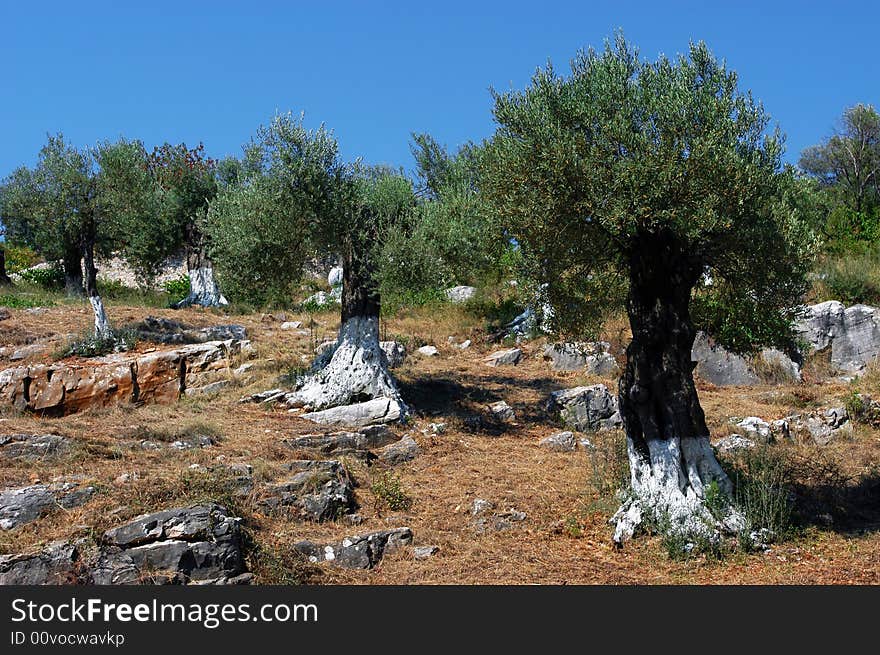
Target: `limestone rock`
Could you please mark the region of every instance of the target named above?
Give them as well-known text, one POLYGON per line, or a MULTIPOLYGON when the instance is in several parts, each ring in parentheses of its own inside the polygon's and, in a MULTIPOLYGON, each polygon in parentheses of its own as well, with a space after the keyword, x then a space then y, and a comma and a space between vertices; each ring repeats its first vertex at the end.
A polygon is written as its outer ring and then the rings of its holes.
POLYGON ((329 545, 319 545, 309 541, 304 541, 295 545, 296 550, 306 556, 311 562, 331 562, 342 567, 354 569, 370 569, 377 565, 385 555, 412 543, 413 533, 409 527, 401 527, 343 539, 341 543, 329 545))
POLYGON ((425 345, 417 349, 418 353, 423 356, 428 357, 439 356, 439 351, 435 346, 429 345, 425 345))
POLYGON ((336 456, 349 455, 364 456, 367 451, 393 443, 397 437, 385 426, 369 426, 355 432, 345 431, 326 434, 315 434, 303 435, 282 440, 282 444, 293 450, 312 450, 322 454, 336 456))
POLYGON ((503 401, 492 402, 488 407, 489 414, 495 419, 499 421, 514 421, 516 417, 513 409, 509 406, 507 402, 502 400, 503 401))
POLYGON ((361 427, 398 421, 402 415, 401 407, 395 400, 387 398, 377 398, 372 400, 354 404, 330 408, 322 411, 305 413, 301 417, 313 422, 325 425, 352 427, 361 427))
POLYGON ((539 443, 540 446, 549 450, 561 452, 571 452, 575 451, 577 444, 573 433, 569 431, 563 431, 554 434, 541 440, 539 443))
POLYGON ((334 460, 327 460, 305 468, 280 484, 267 485, 264 489, 264 497, 260 504, 270 510, 284 512, 297 518, 319 522, 334 520, 357 509, 353 488, 349 474, 339 462, 334 460))
POLYGON ((484 360, 487 365, 494 367, 508 365, 516 365, 521 361, 523 353, 521 349, 517 348, 510 349, 498 351, 491 354, 484 360))
POLYGON ((616 428, 622 426, 622 422, 618 409, 617 398, 610 393, 605 385, 597 384, 552 392, 547 405, 547 411, 562 421, 565 426, 574 431, 593 431, 616 428))
POLYGON ((808 342, 812 350, 822 350, 831 346, 831 363, 846 372, 860 372, 880 354, 880 313, 876 308, 865 305, 856 305, 846 308, 839 301, 828 301, 807 307, 805 316, 797 322, 795 327, 801 338, 808 342))
POLYGON ((746 449, 753 448, 757 445, 752 439, 746 438, 736 434, 732 434, 718 441, 715 445, 716 449, 720 452, 726 453, 730 453, 746 449))
POLYGON ((34 460, 50 457, 61 454, 69 450, 70 442, 66 437, 52 434, 37 435, 27 434, 0 435, 0 457, 34 460))
POLYGON ((543 358, 551 363, 552 370, 561 371, 583 371, 595 375, 616 375, 619 371, 619 367, 614 357, 610 353, 610 344, 606 342, 566 342, 546 345, 543 350, 543 358))
POLYGON ((88 501, 95 492, 95 488, 90 486, 82 487, 74 483, 54 483, 49 485, 37 484, 25 487, 7 489, 0 492, 0 529, 7 530, 37 519, 44 514, 56 508, 68 509, 79 506, 88 501))
POLYGON ((449 301, 455 304, 459 304, 464 303, 473 298, 476 292, 475 288, 471 286, 456 286, 445 290, 445 295, 449 301))
POLYGON ((225 508, 215 503, 208 503, 173 509, 142 516, 129 523, 107 531, 104 535, 105 546, 90 567, 92 582, 96 584, 129 584, 141 582, 180 582, 201 581, 228 582, 245 572, 242 551, 242 539, 239 518, 231 516, 225 508))
POLYGON ((58 541, 49 544, 37 553, 27 553, 0 555, 0 585, 47 585, 74 584, 78 583, 79 553, 77 547, 69 543, 58 541))
POLYGON ((396 368, 400 366, 404 363, 406 356, 406 350, 404 346, 398 342, 394 341, 380 341, 380 346, 387 359, 389 368, 396 368))
POLYGON ((387 464, 392 465, 403 463, 411 460, 418 456, 421 451, 416 441, 410 435, 406 435, 398 441, 387 446, 380 451, 379 456, 380 461, 387 464))

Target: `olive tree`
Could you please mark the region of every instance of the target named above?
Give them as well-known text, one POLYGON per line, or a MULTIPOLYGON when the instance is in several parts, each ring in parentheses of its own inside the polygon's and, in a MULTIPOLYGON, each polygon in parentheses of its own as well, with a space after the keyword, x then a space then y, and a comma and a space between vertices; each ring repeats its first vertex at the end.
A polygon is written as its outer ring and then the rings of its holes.
POLYGON ((89 149, 77 149, 66 143, 62 134, 50 137, 40 153, 35 169, 21 168, 15 171, 4 186, 4 224, 8 221, 24 223, 39 251, 48 257, 62 254, 68 293, 78 293, 83 285, 83 269, 85 273, 85 291, 94 311, 96 335, 103 338, 112 337, 112 331, 97 287, 95 259, 96 249, 106 249, 109 243, 109 223, 101 212, 97 198, 97 184, 98 174, 93 152, 89 149))
POLYGON ((20 167, 4 180, 2 191, 2 218, 8 237, 29 246, 49 261, 62 260, 66 293, 71 296, 83 296, 82 242, 83 228, 89 214, 78 211, 81 205, 91 205, 93 199, 88 188, 92 171, 89 153, 76 151, 67 145, 62 134, 49 136, 38 157, 36 168, 20 167))
MULTIPOLYGON (((482 190, 549 285, 546 290, 555 311, 550 321, 558 332, 581 333, 600 321, 607 290, 623 284, 632 337, 626 351, 626 366, 619 382, 619 407, 625 428, 631 474, 631 493, 616 515, 615 541, 621 543, 650 518, 679 535, 696 538, 744 528, 742 514, 729 504, 723 513, 709 511, 705 501, 710 488, 729 499, 733 484, 716 459, 694 382, 691 353, 696 331, 691 313, 692 298, 708 277, 722 296, 731 294, 766 314, 778 314, 787 329, 802 297, 815 241, 795 205, 787 201, 793 175, 781 166, 782 138, 778 131, 768 131, 769 117, 751 95, 738 89, 737 76, 714 57, 703 43, 692 44, 687 55, 647 62, 620 36, 601 51, 582 51, 572 60, 570 76, 558 75, 551 65, 536 72, 526 90, 493 94, 497 130, 486 151, 482 190)), ((718 307, 736 308, 736 303, 720 302, 718 307)))
POLYGON ((343 265, 343 284, 340 328, 336 345, 317 359, 310 373, 299 378, 293 390, 285 396, 287 404, 320 409, 378 397, 393 399, 405 413, 405 407, 387 365, 387 361, 379 343, 380 296, 377 275, 380 249, 389 230, 411 210, 414 195, 409 180, 389 170, 342 162, 334 135, 322 126, 314 131, 304 127, 302 118, 279 114, 247 144, 238 181, 222 189, 211 204, 203 228, 212 241, 212 252, 223 280, 230 280, 230 285, 266 298, 289 289, 302 278, 306 256, 316 250, 338 252, 343 265))

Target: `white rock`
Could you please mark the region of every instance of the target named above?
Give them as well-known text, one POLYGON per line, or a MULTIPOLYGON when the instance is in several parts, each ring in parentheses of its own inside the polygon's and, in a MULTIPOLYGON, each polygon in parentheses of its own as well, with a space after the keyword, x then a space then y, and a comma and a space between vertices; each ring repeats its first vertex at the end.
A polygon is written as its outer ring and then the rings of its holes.
POLYGON ((302 327, 302 321, 286 321, 281 324, 280 329, 285 330, 291 330, 298 329, 302 327))
POLYGON ((445 293, 450 302, 457 304, 463 303, 471 299, 475 295, 476 289, 470 286, 456 286, 445 290, 445 293))
POLYGON ((434 346, 430 345, 426 345, 417 349, 417 351, 420 355, 428 357, 437 356, 439 355, 439 350, 434 346))
POLYGON ((512 349, 497 351, 489 355, 484 361, 489 366, 496 367, 502 365, 517 365, 522 358, 522 350, 518 348, 514 348, 512 349))

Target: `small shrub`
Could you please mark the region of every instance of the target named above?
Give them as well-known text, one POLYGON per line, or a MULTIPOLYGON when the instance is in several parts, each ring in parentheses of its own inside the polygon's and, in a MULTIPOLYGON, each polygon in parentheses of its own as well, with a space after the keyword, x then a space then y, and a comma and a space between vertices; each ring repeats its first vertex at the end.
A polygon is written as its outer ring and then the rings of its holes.
POLYGON ((21 279, 31 282, 46 290, 58 290, 64 288, 65 280, 64 270, 60 266, 55 265, 45 268, 24 270, 19 273, 21 279))
POLYGON ((4 245, 6 268, 7 273, 18 273, 35 265, 41 261, 41 256, 31 249, 25 246, 8 244, 4 245))
POLYGON ((88 358, 102 356, 112 353, 127 351, 133 349, 137 342, 137 336, 135 332, 130 330, 114 330, 108 338, 91 333, 85 334, 65 344, 56 355, 56 359, 74 356, 88 358))
POLYGON ((189 276, 185 274, 177 278, 164 282, 162 288, 169 297, 169 302, 174 305, 184 299, 189 294, 190 284, 189 276))
POLYGON ((744 515, 746 525, 741 536, 741 543, 746 544, 750 541, 746 538, 754 531, 769 530, 776 540, 786 537, 793 529, 792 517, 794 508, 792 491, 791 472, 782 454, 770 445, 742 451, 734 460, 731 475, 734 485, 733 505, 744 515))
POLYGON ((412 505, 412 500, 403 489, 399 477, 391 472, 387 471, 379 474, 373 481, 371 485, 371 490, 378 503, 385 506, 392 511, 408 510, 412 505))
POLYGON ((591 436, 592 447, 587 450, 589 459, 588 490, 602 501, 615 501, 619 492, 628 488, 630 481, 629 462, 627 452, 626 438, 620 430, 595 434, 591 436))

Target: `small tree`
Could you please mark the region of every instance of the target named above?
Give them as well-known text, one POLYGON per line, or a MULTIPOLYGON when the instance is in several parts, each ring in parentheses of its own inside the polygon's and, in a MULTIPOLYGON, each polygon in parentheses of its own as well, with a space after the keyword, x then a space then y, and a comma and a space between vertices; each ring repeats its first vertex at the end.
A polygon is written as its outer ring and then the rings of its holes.
POLYGON ((560 77, 551 66, 536 72, 528 89, 495 95, 494 117, 499 126, 487 150, 482 188, 527 255, 549 282, 547 291, 554 309, 552 324, 559 332, 581 334, 595 328, 602 318, 606 289, 623 282, 632 336, 617 396, 626 433, 631 472, 631 495, 616 516, 615 540, 620 544, 650 517, 677 534, 697 538, 741 527, 741 515, 731 508, 724 516, 713 516, 706 507, 707 489, 715 487, 729 498, 733 485, 715 458, 693 380, 691 352, 696 330, 691 316, 691 297, 707 272, 719 293, 717 307, 731 309, 730 296, 783 318, 776 325, 788 330, 805 288, 815 239, 786 198, 794 176, 780 166, 782 139, 778 133, 767 134, 768 119, 759 103, 737 89, 737 77, 714 58, 703 43, 690 45, 689 55, 647 63, 620 36, 602 52, 582 52, 572 61, 570 77, 560 77))
POLYGON ((480 192, 478 163, 482 153, 482 147, 469 143, 451 155, 428 134, 414 134, 411 149, 417 164, 416 177, 418 204, 384 239, 380 275, 384 295, 401 297, 414 296, 429 297, 452 285, 463 284, 497 283, 505 270, 505 256, 512 251, 512 246, 500 226, 487 209, 480 192))
POLYGON ((323 126, 314 131, 307 130, 300 119, 287 114, 276 116, 269 125, 260 128, 255 139, 246 147, 242 175, 238 182, 223 189, 210 206, 204 227, 211 240, 220 274, 236 288, 251 290, 251 295, 266 299, 290 289, 301 277, 306 256, 313 251, 337 251, 344 265, 341 322, 336 346, 317 359, 310 374, 300 378, 287 398, 288 404, 319 409, 377 397, 388 397, 406 411, 379 343, 379 321, 381 302, 377 278, 378 254, 387 233, 413 206, 413 193, 409 180, 388 170, 347 164, 340 160, 336 140, 323 126))
POLYGON ((870 105, 858 104, 845 110, 835 133, 820 144, 803 150, 800 160, 800 167, 828 187, 836 188, 841 194, 843 202, 852 210, 858 213, 874 210, 880 201, 880 114, 870 105))
POLYGON ((160 207, 160 224, 167 225, 169 230, 153 230, 156 243, 163 244, 175 243, 184 246, 190 285, 190 294, 176 306, 181 307, 197 304, 204 306, 226 305, 227 301, 221 293, 213 272, 213 266, 209 253, 209 245, 200 227, 210 201, 217 193, 217 180, 215 176, 216 161, 205 155, 204 145, 200 143, 196 148, 190 149, 184 144, 172 145, 167 143, 154 149, 148 158, 148 167, 158 186, 161 200, 160 207))

